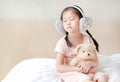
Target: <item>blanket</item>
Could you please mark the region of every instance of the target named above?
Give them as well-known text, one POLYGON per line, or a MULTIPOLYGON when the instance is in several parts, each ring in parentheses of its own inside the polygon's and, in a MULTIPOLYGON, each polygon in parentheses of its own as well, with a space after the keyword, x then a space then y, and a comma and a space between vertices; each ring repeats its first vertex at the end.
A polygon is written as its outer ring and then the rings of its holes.
MULTIPOLYGON (((58 75, 56 69, 55 61, 57 61, 53 58, 34 58, 32 59, 28 59, 23 61, 19 63, 14 67, 13 68, 6 76, 1 82, 61 82, 61 80, 58 75)), ((110 56, 104 55, 102 54, 98 55, 99 60, 100 64, 96 69, 98 71, 100 71, 108 74, 109 76, 109 82, 120 82, 120 69, 119 71, 120 67, 120 53, 116 53, 118 54, 114 54, 110 56)))

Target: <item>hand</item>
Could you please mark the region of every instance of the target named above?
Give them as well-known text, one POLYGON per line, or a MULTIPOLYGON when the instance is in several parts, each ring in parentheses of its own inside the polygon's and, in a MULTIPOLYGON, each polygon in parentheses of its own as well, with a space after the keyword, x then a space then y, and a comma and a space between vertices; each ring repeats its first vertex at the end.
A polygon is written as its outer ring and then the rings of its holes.
POLYGON ((92 66, 91 65, 91 61, 84 61, 79 63, 78 63, 77 67, 78 67, 80 72, 84 73, 88 73, 88 72, 92 66))
POLYGON ((83 73, 87 74, 86 73, 86 72, 83 67, 79 66, 80 67, 76 66, 76 71, 83 73))
POLYGON ((82 72, 83 68, 81 66, 77 67, 79 66, 74 67, 76 68, 75 71, 80 72, 82 72))
POLYGON ((83 64, 82 66, 83 62, 82 61, 78 63, 76 67, 76 71, 83 73, 85 73, 83 67, 82 68, 83 64))

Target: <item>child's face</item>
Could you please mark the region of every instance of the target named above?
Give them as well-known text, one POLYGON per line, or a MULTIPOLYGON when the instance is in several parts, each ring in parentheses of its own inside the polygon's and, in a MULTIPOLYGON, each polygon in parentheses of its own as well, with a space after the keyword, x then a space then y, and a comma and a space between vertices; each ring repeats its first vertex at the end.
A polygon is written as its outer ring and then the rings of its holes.
POLYGON ((71 33, 71 32, 75 32, 79 31, 79 20, 80 20, 76 13, 75 12, 71 10, 68 10, 64 12, 62 18, 63 16, 63 26, 66 32, 71 33))

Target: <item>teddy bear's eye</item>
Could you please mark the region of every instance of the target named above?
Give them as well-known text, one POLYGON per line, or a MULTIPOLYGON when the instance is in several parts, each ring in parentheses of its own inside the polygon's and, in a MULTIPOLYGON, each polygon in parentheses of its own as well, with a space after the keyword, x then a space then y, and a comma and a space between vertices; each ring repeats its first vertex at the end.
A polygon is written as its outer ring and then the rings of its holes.
POLYGON ((84 53, 86 51, 81 51, 84 53))

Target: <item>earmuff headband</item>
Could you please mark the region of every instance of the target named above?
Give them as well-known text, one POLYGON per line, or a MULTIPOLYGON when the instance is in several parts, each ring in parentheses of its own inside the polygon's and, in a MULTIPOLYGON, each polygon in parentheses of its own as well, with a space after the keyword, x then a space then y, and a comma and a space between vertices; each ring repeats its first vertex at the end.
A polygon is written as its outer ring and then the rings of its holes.
POLYGON ((85 16, 85 15, 82 9, 79 7, 75 5, 72 6, 68 6, 74 8, 79 11, 82 15, 84 18, 85 16))

